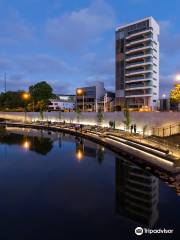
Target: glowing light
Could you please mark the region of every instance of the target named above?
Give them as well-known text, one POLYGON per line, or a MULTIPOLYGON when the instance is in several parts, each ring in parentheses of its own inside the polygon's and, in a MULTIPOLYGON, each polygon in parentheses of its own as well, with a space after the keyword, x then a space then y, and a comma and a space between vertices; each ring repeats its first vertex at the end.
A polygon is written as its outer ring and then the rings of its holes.
POLYGON ((28 93, 23 93, 22 97, 23 97, 24 100, 28 100, 30 96, 28 93))
POLYGON ((83 156, 83 152, 80 150, 79 149, 76 153, 77 160, 80 161, 82 160, 83 156))
POLYGON ((22 147, 27 150, 29 149, 31 144, 30 143, 30 142, 26 140, 23 144, 22 147))
POLYGON ((178 82, 180 82, 180 74, 178 74, 175 76, 175 80, 178 82))
POLYGON ((83 94, 83 90, 81 89, 77 89, 77 94, 79 95, 83 94))
POLYGON ((166 98, 166 94, 163 94, 162 97, 165 98, 166 98))

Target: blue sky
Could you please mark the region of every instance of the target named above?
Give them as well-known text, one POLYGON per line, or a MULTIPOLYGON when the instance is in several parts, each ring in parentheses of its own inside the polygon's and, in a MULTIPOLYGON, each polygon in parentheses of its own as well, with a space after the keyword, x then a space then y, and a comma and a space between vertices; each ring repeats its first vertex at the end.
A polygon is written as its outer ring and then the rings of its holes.
POLYGON ((93 84, 94 81, 104 81, 107 88, 114 91, 114 32, 116 27, 123 24, 149 16, 153 16, 159 23, 161 28, 160 41, 160 93, 168 93, 173 84, 174 75, 180 71, 180 13, 179 15, 180 4, 180 0, 72 0, 0 0, 0 91, 3 91, 4 84, 3 79, 4 72, 7 72, 7 90, 27 89, 30 84, 34 84, 39 81, 47 81, 52 85, 56 93, 73 93, 76 87, 93 84))

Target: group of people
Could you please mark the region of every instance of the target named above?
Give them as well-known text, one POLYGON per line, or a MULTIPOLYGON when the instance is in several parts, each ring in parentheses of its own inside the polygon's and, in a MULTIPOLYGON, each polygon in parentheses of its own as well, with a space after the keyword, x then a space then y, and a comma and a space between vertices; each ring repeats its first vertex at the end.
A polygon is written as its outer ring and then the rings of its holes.
POLYGON ((132 124, 130 127, 131 131, 132 134, 133 132, 136 133, 136 124, 132 124))

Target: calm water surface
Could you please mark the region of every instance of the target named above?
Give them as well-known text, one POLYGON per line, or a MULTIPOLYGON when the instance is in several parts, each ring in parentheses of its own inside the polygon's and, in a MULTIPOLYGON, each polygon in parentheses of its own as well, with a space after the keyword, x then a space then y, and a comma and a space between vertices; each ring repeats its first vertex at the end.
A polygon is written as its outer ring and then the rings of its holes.
POLYGON ((1 131, 0 136, 0 227, 0 240, 29 239, 108 239, 112 240, 120 239, 124 240, 128 239, 143 239, 143 236, 139 237, 135 235, 134 230, 137 226, 141 226, 149 228, 161 228, 174 229, 174 234, 168 237, 161 234, 157 239, 180 239, 180 223, 179 219, 180 215, 179 176, 173 177, 163 176, 163 181, 146 170, 100 146, 89 141, 67 135, 54 133, 40 132, 33 130, 29 130, 9 129, 8 132, 1 131))

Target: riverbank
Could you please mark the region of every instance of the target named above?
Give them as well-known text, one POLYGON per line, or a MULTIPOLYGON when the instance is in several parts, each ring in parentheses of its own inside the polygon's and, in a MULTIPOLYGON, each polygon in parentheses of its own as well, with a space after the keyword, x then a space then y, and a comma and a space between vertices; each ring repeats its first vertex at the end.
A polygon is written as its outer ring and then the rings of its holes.
POLYGON ((88 139, 92 141, 100 144, 110 149, 116 153, 121 155, 139 164, 158 169, 168 172, 172 174, 176 174, 180 172, 180 162, 178 157, 173 155, 169 151, 169 154, 166 149, 161 149, 161 150, 154 146, 148 145, 143 142, 137 142, 132 139, 128 139, 127 136, 118 136, 113 133, 107 129, 102 130, 97 128, 86 127, 82 129, 74 129, 74 125, 60 124, 35 124, 36 123, 28 124, 11 122, 3 123, 2 121, 1 126, 13 127, 30 128, 45 130, 50 131, 62 132, 74 135, 88 139))
MULTIPOLYGON (((159 136, 167 136, 179 133, 179 127, 178 125, 180 117, 180 112, 131 112, 130 115, 131 124, 136 124, 136 129, 138 133, 142 134, 144 129, 146 129, 146 135, 152 135, 154 130, 155 134, 159 136), (169 130, 169 128, 170 126, 174 126, 169 130)), ((81 112, 78 116, 76 112, 63 112, 54 111, 50 112, 43 112, 43 121, 59 122, 63 122, 75 124, 78 123, 85 125, 92 125, 90 126, 98 125, 98 118, 96 112, 81 112)), ((42 121, 42 117, 39 112, 27 112, 26 114, 23 112, 0 112, 0 119, 6 119, 6 120, 22 122, 27 121, 29 122, 42 121)), ((101 124, 104 127, 109 127, 109 122, 115 122, 115 128, 118 129, 124 130, 125 126, 124 125, 124 112, 103 112, 103 116, 101 124)))

